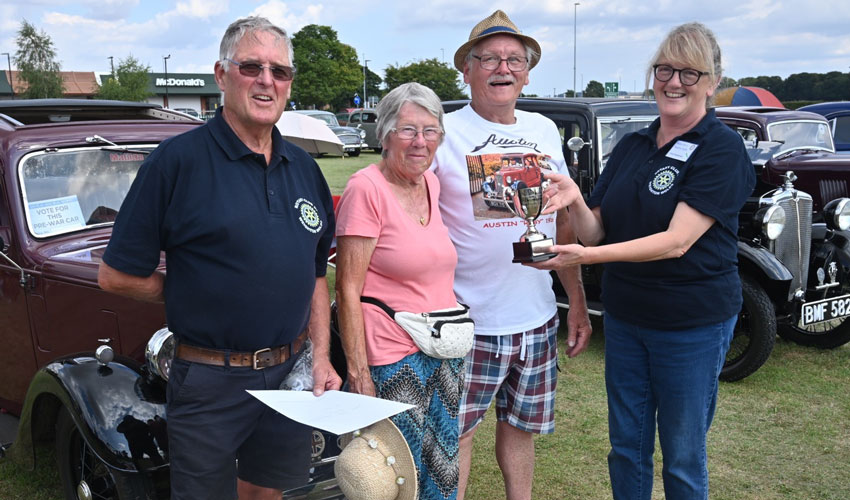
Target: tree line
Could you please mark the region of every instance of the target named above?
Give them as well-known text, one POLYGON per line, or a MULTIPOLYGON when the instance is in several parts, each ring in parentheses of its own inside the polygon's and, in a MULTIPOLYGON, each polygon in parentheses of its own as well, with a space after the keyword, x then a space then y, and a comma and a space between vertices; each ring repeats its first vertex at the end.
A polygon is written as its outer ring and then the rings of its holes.
MULTIPOLYGON (((414 81, 432 88, 442 100, 467 98, 461 76, 454 67, 435 58, 411 62, 404 65, 392 64, 384 68, 384 79, 360 62, 355 49, 339 40, 336 31, 328 26, 310 24, 292 35, 296 76, 293 82, 291 98, 298 108, 328 108, 334 110, 354 106, 354 96, 364 92, 364 78, 366 95, 380 97, 401 84, 414 81)), ((49 36, 24 20, 16 38, 18 49, 14 58, 21 80, 28 85, 22 97, 33 98, 63 97, 60 69, 53 43, 49 36)), ((722 78, 720 87, 753 86, 769 90, 781 101, 817 101, 850 100, 850 73, 834 71, 826 73, 795 73, 784 79, 778 76, 744 77, 737 81, 727 77, 722 78)), ((150 67, 142 64, 131 55, 119 61, 118 66, 98 89, 96 98, 142 101, 153 95, 147 91, 150 67)), ((604 97, 604 87, 599 81, 591 80, 582 94, 587 97, 604 97)))

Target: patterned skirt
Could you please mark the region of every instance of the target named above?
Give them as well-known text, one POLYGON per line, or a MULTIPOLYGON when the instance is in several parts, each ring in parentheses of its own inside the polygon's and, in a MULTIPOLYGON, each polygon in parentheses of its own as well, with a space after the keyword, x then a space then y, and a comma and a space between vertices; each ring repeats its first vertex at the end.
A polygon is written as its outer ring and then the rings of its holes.
POLYGON ((416 405, 414 408, 391 418, 407 440, 417 467, 420 500, 453 500, 457 497, 458 477, 458 412, 464 377, 464 358, 441 360, 416 352, 393 364, 370 367, 377 394, 381 398, 416 405))

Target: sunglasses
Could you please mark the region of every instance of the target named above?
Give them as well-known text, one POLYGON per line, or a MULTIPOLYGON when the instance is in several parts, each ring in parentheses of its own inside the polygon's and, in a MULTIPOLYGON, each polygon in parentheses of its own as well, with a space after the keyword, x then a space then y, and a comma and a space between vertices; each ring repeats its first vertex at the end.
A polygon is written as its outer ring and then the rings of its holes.
POLYGON ((242 76, 254 78, 260 75, 263 70, 267 68, 270 70, 273 78, 278 81, 290 81, 294 78, 295 69, 294 67, 286 66, 265 66, 255 63, 241 63, 225 57, 225 60, 237 66, 242 76))

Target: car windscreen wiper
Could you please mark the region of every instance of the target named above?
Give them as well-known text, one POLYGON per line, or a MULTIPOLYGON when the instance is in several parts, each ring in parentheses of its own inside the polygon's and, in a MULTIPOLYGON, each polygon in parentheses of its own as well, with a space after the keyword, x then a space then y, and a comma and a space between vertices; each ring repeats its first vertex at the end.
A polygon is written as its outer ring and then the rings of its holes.
POLYGON ((126 147, 118 145, 96 134, 85 138, 85 142, 94 144, 95 143, 108 144, 109 146, 101 147, 101 150, 110 151, 114 151, 134 153, 142 154, 146 155, 150 154, 151 150, 146 150, 130 149, 126 147))

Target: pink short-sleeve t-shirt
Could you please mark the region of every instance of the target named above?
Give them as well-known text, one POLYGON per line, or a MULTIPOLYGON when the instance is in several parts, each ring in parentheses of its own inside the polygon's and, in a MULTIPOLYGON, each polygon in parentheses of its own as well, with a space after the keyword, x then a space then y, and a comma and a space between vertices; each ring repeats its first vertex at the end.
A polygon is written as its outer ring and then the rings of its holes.
MULTIPOLYGON (((336 236, 357 236, 377 238, 377 244, 368 267, 361 295, 378 298, 397 311, 422 312, 451 307, 456 303, 453 287, 454 272, 457 262, 457 255, 441 217, 438 205, 439 182, 431 170, 424 173, 430 201, 430 221, 425 227, 406 214, 377 166, 373 164, 357 172, 350 178, 339 203, 336 230, 336 236)), ((377 366, 393 363, 418 350, 411 337, 384 312, 374 305, 362 304, 368 365, 377 366)))

